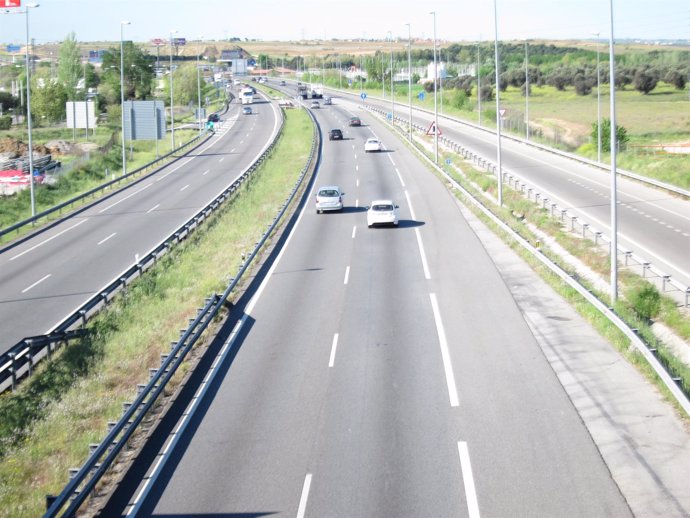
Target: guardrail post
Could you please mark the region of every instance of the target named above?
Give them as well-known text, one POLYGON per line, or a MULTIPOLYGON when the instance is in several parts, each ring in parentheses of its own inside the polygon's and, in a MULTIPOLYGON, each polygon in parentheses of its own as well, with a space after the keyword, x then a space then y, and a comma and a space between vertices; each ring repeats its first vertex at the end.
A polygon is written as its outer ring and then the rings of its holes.
POLYGON ((535 193, 535 203, 537 203, 537 205, 541 196, 539 192, 535 193))
POLYGON ((577 219, 577 216, 571 216, 571 231, 575 231, 574 230, 575 223, 577 219))
POLYGON ((665 292, 666 290, 667 283, 669 282, 671 276, 669 275, 664 275, 662 278, 662 292, 665 292))
POLYGON ((628 266, 629 262, 628 261, 629 259, 632 255, 632 251, 626 251, 624 252, 625 258, 624 266, 628 266))
POLYGON ((686 288, 685 295, 685 307, 688 307, 689 303, 690 295, 690 287, 688 288, 686 288))
POLYGON ((586 232, 589 226, 589 224, 587 223, 583 223, 582 226, 582 237, 585 238, 586 236, 586 232))
POLYGON ((12 352, 11 351, 8 355, 10 359, 11 363, 9 370, 11 374, 11 387, 13 392, 16 388, 16 383, 17 379, 16 374, 16 367, 15 365, 16 353, 12 352))
POLYGON ((542 208, 546 208, 549 203, 549 198, 544 197, 543 200, 542 208))
POLYGON ((603 237, 602 236, 602 232, 601 231, 597 231, 596 233, 595 231, 595 238, 594 240, 596 246, 598 243, 599 238, 603 237))
POLYGON ((567 210, 563 209, 559 212, 561 212, 561 216, 560 217, 561 221, 563 221, 565 217, 566 213, 567 215, 567 210))
POLYGON ((642 277, 644 278, 646 277, 646 273, 649 269, 650 267, 650 263, 646 262, 642 264, 643 271, 642 269, 642 277))

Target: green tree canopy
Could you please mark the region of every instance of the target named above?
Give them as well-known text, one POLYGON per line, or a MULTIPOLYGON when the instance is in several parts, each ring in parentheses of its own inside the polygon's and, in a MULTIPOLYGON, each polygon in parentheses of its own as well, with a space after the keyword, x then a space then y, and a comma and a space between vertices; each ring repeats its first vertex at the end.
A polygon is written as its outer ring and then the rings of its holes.
POLYGON ((78 83, 83 76, 83 68, 81 64, 81 58, 76 39, 75 32, 69 33, 60 46, 57 74, 58 81, 62 84, 69 99, 73 100, 76 99, 76 92, 78 83))

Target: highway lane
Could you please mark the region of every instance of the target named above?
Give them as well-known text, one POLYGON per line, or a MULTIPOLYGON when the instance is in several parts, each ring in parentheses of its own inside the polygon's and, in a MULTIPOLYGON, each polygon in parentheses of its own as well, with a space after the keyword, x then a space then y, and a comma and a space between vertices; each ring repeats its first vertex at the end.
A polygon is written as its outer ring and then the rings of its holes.
MULTIPOLYGON (((690 247, 690 200, 684 200, 665 192, 619 176, 617 180, 619 246, 649 260, 660 269, 686 285, 690 285, 690 257, 687 252, 690 247)), ((606 235, 610 235, 610 179, 607 172, 509 139, 502 139, 502 165, 504 171, 518 175, 553 202, 606 235)), ((438 123, 445 136, 496 163, 496 139, 494 134, 441 116, 438 123)), ((434 115, 413 109, 413 122, 426 127, 431 123, 434 115)), ((366 102, 390 111, 390 103, 368 98, 366 102)), ((396 114, 407 118, 407 105, 396 105, 396 114)))
MULTIPOLYGON (((346 193, 344 213, 319 215, 307 204, 278 261, 247 308, 245 325, 228 339, 234 353, 219 364, 214 385, 196 414, 192 413, 170 451, 150 474, 149 492, 133 494, 140 516, 233 514, 346 517, 389 516, 630 516, 629 510, 578 415, 563 390, 486 251, 462 217, 454 198, 372 116, 361 114, 369 126, 346 129, 347 141, 325 142, 323 166, 314 185, 338 183, 346 193), (371 199, 390 195, 401 205, 401 224, 399 229, 368 229, 362 208, 371 199), (373 132, 382 138, 388 152, 364 155, 363 140, 373 132)), ((337 103, 316 113, 324 129, 343 125, 350 112, 337 103)))
POLYGON ((278 127, 277 110, 268 102, 254 104, 254 115, 242 115, 239 108, 234 104, 214 136, 195 150, 152 175, 21 243, 4 249, 0 255, 0 320, 3 324, 0 336, 0 353, 25 337, 47 333, 69 314, 154 248, 172 232, 232 183, 261 152, 271 140, 278 127))

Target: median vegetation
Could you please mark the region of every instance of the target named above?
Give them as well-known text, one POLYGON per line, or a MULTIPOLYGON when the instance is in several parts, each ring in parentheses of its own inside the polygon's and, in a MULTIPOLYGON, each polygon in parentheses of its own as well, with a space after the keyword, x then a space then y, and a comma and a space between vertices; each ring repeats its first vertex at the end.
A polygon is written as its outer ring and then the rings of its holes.
POLYGON ((123 403, 133 399, 137 384, 148 380, 148 368, 160 365, 160 354, 168 352, 170 342, 176 339, 209 294, 222 291, 238 270, 243 254, 249 252, 276 215, 296 181, 309 155, 313 126, 304 110, 292 110, 286 113, 286 121, 282 135, 270 158, 216 215, 136 282, 108 308, 88 325, 89 338, 63 349, 55 359, 40 366, 39 371, 15 393, 0 396, 0 517, 36 517, 45 511, 45 494, 59 494, 66 482, 68 468, 80 466, 88 455, 88 443, 98 443, 105 435, 107 422, 120 418, 123 403))

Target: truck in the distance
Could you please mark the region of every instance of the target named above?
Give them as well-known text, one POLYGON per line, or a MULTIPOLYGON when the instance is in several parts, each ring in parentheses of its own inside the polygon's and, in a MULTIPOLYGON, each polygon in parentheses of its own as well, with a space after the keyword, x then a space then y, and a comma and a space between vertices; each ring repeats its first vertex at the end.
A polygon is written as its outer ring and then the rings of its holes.
POLYGON ((252 104, 253 102, 254 90, 252 87, 246 86, 245 87, 241 89, 240 94, 241 104, 245 105, 246 104, 252 104))

